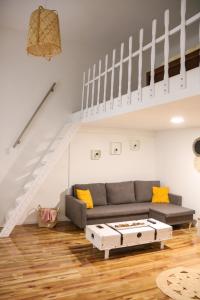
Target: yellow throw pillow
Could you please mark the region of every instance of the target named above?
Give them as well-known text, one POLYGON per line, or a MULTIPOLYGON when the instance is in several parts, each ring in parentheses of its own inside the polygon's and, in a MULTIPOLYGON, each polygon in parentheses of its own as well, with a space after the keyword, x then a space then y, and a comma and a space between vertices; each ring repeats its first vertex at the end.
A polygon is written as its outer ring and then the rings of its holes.
POLYGON ((82 190, 76 189, 77 197, 80 200, 85 202, 88 209, 89 208, 93 208, 93 200, 91 194, 89 190, 82 190))
POLYGON ((153 187, 153 192, 152 203, 169 203, 169 188, 167 187, 153 187))

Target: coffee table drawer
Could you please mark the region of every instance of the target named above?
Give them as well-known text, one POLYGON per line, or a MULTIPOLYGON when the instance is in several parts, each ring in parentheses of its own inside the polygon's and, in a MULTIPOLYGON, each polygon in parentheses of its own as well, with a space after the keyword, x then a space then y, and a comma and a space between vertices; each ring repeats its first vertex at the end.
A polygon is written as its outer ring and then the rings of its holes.
POLYGON ((123 246, 131 246, 135 245, 148 243, 156 241, 155 240, 155 231, 153 228, 147 227, 142 227, 140 228, 139 228, 119 230, 123 235, 123 246))
POLYGON ((96 247, 100 250, 111 249, 121 247, 121 236, 119 232, 115 231, 111 228, 104 224, 99 224, 97 225, 92 225, 86 226, 86 238, 96 247))

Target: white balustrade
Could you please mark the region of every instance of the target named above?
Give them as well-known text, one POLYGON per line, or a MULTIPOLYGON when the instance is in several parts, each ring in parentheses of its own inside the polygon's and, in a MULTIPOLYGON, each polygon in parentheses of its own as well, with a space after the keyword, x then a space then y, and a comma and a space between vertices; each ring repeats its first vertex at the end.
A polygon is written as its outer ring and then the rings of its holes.
POLYGON ((143 44, 143 29, 140 29, 139 36, 139 51, 138 68, 138 100, 141 101, 142 99, 142 60, 143 44))
POLYGON ((185 56, 186 38, 186 22, 185 18, 186 14, 186 0, 182 0, 181 3, 181 22, 180 39, 180 52, 181 56, 180 67, 180 74, 181 84, 181 88, 185 88, 186 86, 186 77, 185 60, 185 56))
POLYGON ((151 57, 151 64, 150 81, 150 95, 151 97, 155 95, 155 84, 154 79, 155 75, 154 77, 155 69, 155 47, 156 33, 156 29, 157 21, 155 18, 152 23, 152 40, 151 57))
POLYGON ((89 101, 90 87, 90 68, 89 68, 88 72, 88 76, 87 91, 86 106, 86 115, 88 115, 88 109, 89 101))
POLYGON ((92 114, 93 112, 94 103, 94 99, 95 85, 95 77, 96 65, 94 64, 93 68, 93 72, 92 87, 92 94, 91 109, 92 114))
POLYGON ((101 77, 101 60, 99 60, 99 68, 98 83, 97 98, 97 112, 99 112, 100 97, 100 91, 101 77))
MULTIPOLYGON (((150 97, 155 97, 155 78, 156 56, 156 45, 164 41, 164 67, 163 90, 163 94, 169 94, 169 53, 170 45, 169 38, 180 31, 180 72, 181 88, 186 88, 186 70, 185 66, 186 40, 186 27, 200 20, 200 12, 186 20, 186 0, 181 0, 181 23, 177 26, 170 30, 169 27, 169 10, 166 10, 164 16, 164 34, 157 38, 156 37, 156 32, 157 22, 155 18, 152 23, 152 39, 150 43, 143 45, 144 30, 140 28, 139 37, 139 49, 133 52, 133 40, 132 36, 129 37, 128 48, 128 55, 124 58, 124 43, 121 43, 120 53, 120 57, 119 61, 116 61, 116 49, 113 50, 112 55, 112 63, 110 67, 108 65, 108 53, 105 57, 104 62, 104 68, 102 68, 102 60, 99 60, 98 68, 98 72, 96 72, 96 65, 93 66, 93 71, 92 78, 90 78, 90 69, 88 70, 87 83, 85 72, 83 78, 82 101, 81 108, 81 113, 82 117, 87 117, 89 108, 93 112, 94 108, 97 113, 102 106, 102 112, 106 112, 106 110, 113 110, 116 100, 119 106, 129 104, 133 104, 132 96, 134 91, 133 86, 133 79, 137 82, 136 95, 138 101, 142 102, 143 80, 143 54, 147 51, 151 51, 150 72, 150 80, 149 93, 150 97), (128 63, 127 94, 127 102, 122 104, 122 89, 124 77, 124 63, 128 63), (115 70, 119 67, 119 82, 117 87, 116 85, 116 79, 115 70), (133 70, 133 59, 136 60, 138 65, 136 70, 133 70), (117 93, 117 99, 114 99, 114 94, 117 93), (108 100, 110 102, 110 106, 106 105, 108 100), (108 81, 108 75, 110 72, 110 77, 108 81), (90 94, 90 83, 92 88, 90 94), (103 77, 103 83, 101 81, 103 77)), ((199 42, 200 40, 200 26, 199 28, 199 42)))
POLYGON ((83 74, 83 83, 82 92, 82 96, 81 111, 81 117, 83 117, 84 109, 84 102, 85 88, 85 71, 83 74))
POLYGON ((107 83, 107 78, 108 62, 108 55, 106 55, 105 58, 105 65, 104 80, 104 88, 103 99, 104 111, 106 111, 106 99, 107 83))
POLYGON ((169 10, 166 10, 165 13, 164 18, 165 32, 164 49, 164 94, 167 94, 169 91, 169 10))
POLYGON ((113 109, 113 105, 114 99, 113 95, 114 91, 114 79, 115 65, 115 61, 116 51, 114 48, 112 58, 112 62, 111 77, 111 89, 110 98, 111 104, 110 108, 113 109))
POLYGON ((132 102, 131 93, 132 89, 131 91, 132 74, 132 51, 133 41, 132 37, 133 36, 129 37, 129 49, 128 64, 128 87, 127 91, 128 97, 128 103, 131 104, 132 102))
POLYGON ((118 103, 121 107, 122 103, 122 82, 123 62, 124 47, 124 43, 121 44, 120 59, 119 75, 119 82, 118 97, 118 103))

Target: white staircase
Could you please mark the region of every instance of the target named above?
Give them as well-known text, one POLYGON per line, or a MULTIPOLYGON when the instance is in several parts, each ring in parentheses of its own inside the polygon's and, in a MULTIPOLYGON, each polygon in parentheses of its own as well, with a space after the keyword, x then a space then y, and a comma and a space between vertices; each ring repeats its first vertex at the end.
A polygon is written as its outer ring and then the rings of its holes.
MULTIPOLYGON (((27 215, 29 207, 32 202, 34 197, 44 181, 47 177, 63 154, 66 150, 73 137, 76 133, 81 125, 81 121, 68 121, 50 142, 47 147, 42 153, 30 173, 22 174, 20 178, 25 179, 21 182, 23 182, 23 186, 17 191, 19 195, 15 200, 13 207, 7 214, 4 226, 0 233, 0 237, 8 237, 16 225, 23 223, 27 215)), ((29 161, 25 163, 28 165, 29 161)), ((6 192, 9 194, 9 191, 6 192)), ((16 183, 16 176, 15 181, 16 183)))

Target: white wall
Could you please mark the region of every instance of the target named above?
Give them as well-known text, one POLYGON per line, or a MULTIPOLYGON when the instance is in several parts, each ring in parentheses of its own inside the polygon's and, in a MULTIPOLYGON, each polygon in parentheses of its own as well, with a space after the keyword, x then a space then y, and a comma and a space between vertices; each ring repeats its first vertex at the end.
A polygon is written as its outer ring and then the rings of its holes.
POLYGON ((166 131, 162 131, 156 134, 156 151, 157 173, 160 179, 162 184, 169 186, 171 191, 175 193, 179 194, 183 196, 183 205, 187 207, 192 208, 196 210, 196 216, 200 216, 200 174, 194 167, 194 159, 195 157, 192 148, 193 141, 200 136, 200 127, 195 129, 185 129, 166 131))
MULTIPOLYGON (((69 180, 70 186, 76 183, 114 182, 120 181, 140 179, 149 180, 156 179, 155 160, 155 138, 153 133, 142 131, 111 129, 100 129, 84 128, 75 136, 70 146, 70 153, 65 153, 64 155, 38 192, 29 210, 29 212, 40 204, 48 207, 54 206, 55 200, 58 202, 61 208, 59 219, 64 221, 65 217, 65 207, 64 196, 67 191, 68 178, 69 180), (110 155, 110 142, 122 142, 122 155, 110 155), (129 141, 139 139, 141 143, 141 147, 139 151, 131 151, 129 148, 129 141), (102 152, 102 156, 100 160, 91 160, 91 149, 100 149, 102 152), (68 164, 68 159, 70 156, 69 165, 68 164)), ((36 222, 36 216, 34 212, 27 218, 25 222, 28 223, 36 222)))
POLYGON ((76 183, 107 182, 141 179, 155 179, 156 176, 155 171, 155 157, 154 138, 154 134, 144 131, 104 129, 83 129, 76 137, 71 145, 71 149, 70 154, 71 158, 70 163, 70 182, 72 185, 76 183), (122 155, 110 155, 110 142, 122 142, 122 155), (129 142, 135 139, 139 139, 141 142, 141 147, 139 151, 131 151, 129 148, 129 142), (98 160, 91 160, 91 149, 100 149, 102 152, 102 157, 98 160))

